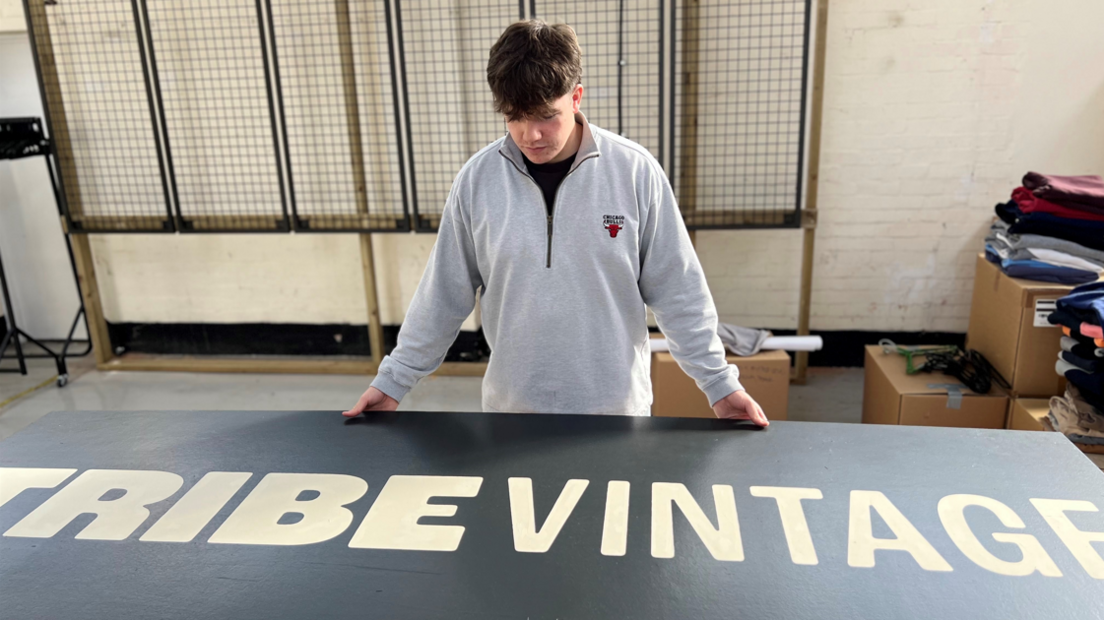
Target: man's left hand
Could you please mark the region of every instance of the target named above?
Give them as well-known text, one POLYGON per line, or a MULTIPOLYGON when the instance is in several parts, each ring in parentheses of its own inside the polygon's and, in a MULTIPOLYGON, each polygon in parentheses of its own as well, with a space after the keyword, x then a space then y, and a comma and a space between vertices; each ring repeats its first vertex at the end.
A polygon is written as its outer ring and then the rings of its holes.
POLYGON ((718 418, 749 420, 762 428, 770 425, 760 405, 743 390, 737 390, 714 404, 713 409, 718 418))

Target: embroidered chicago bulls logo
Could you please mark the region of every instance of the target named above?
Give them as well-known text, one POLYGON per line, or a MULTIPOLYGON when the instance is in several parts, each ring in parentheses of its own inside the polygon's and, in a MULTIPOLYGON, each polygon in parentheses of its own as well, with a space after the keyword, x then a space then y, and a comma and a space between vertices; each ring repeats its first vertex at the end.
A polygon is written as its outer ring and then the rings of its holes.
POLYGON ((618 233, 619 232, 624 229, 625 216, 621 215, 604 215, 603 220, 604 227, 610 234, 610 238, 616 238, 618 233))

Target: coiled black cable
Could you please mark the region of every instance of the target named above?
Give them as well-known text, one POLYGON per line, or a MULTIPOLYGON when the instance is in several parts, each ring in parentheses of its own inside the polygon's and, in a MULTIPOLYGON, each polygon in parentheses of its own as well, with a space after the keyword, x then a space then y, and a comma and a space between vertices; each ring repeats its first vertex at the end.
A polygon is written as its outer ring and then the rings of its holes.
POLYGON ((988 394, 993 382, 1006 389, 1010 389, 1010 385, 982 354, 974 350, 965 350, 957 349, 953 352, 947 353, 933 353, 926 355, 926 362, 917 369, 921 372, 933 372, 938 371, 956 378, 972 391, 979 394, 988 394))

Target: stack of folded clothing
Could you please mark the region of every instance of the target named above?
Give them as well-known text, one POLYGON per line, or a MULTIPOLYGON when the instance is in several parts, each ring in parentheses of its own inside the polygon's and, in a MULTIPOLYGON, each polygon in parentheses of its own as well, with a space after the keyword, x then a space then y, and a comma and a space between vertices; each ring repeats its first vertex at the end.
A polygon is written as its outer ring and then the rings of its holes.
POLYGON ((1050 402, 1049 422, 1052 426, 1076 443, 1104 445, 1104 356, 1104 291, 1104 282, 1095 282, 1077 287, 1068 295, 1057 300, 1056 309, 1048 318, 1050 323, 1061 326, 1064 334, 1055 371, 1067 378, 1068 385, 1064 396, 1054 396, 1050 402))
POLYGON ((997 205, 996 211, 999 221, 994 223, 986 240, 986 259, 998 265, 1008 276, 1065 284, 1078 284, 1096 281, 1104 271, 1104 181, 1098 176, 1069 176, 1047 175, 1030 172, 1023 177, 1023 186, 1015 189, 1009 202, 997 205))

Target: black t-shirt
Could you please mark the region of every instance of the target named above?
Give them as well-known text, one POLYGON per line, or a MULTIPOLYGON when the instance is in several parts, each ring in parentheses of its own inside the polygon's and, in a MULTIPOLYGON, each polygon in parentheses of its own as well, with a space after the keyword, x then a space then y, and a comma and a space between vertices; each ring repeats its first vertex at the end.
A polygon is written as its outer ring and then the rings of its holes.
POLYGON ((558 187, 566 176, 575 160, 576 154, 560 162, 544 164, 535 164, 522 154, 525 164, 530 174, 540 187, 545 200, 547 213, 552 214, 554 201, 558 187))

